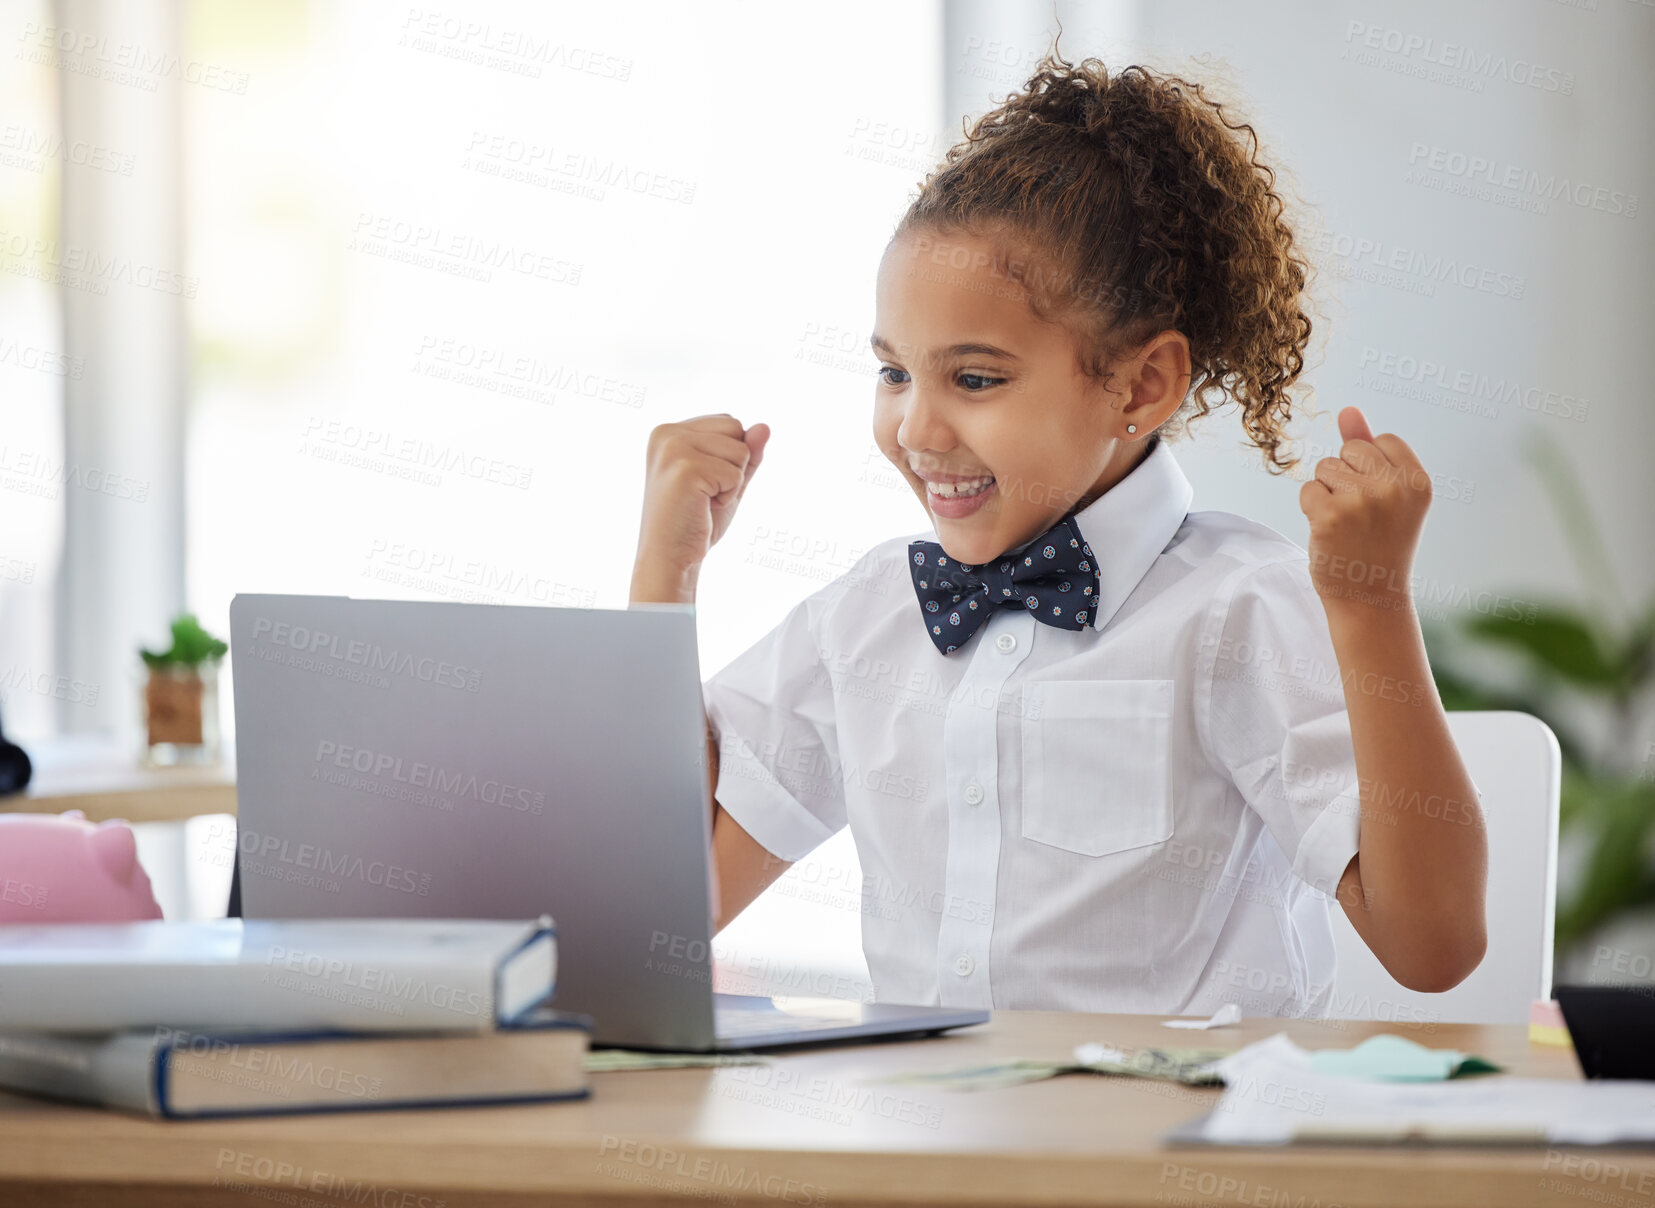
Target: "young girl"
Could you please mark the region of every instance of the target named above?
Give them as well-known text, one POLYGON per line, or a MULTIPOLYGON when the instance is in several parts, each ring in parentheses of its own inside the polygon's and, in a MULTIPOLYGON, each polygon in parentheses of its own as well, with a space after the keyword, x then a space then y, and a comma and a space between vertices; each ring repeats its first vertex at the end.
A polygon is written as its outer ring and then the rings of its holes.
MULTIPOLYGON (((1430 499, 1430 477, 1397 435, 1374 436, 1355 407, 1338 415, 1343 445, 1300 490, 1310 549, 1237 514, 1188 511, 1193 493, 1166 442, 1219 401, 1232 401, 1266 464, 1277 471, 1311 324, 1300 308, 1307 275, 1267 168, 1199 86, 1133 66, 1118 73, 1048 55, 1022 92, 982 118, 927 179, 886 248, 877 281, 875 440, 926 509, 928 529, 882 542, 706 683, 719 928, 840 826, 850 825, 864 875, 863 949, 881 1001, 1011 1008, 1196 1014, 1235 1000, 1250 1014, 1325 1014, 1335 973, 1329 912, 1338 907, 1402 986, 1440 992, 1462 981, 1484 955, 1486 847, 1477 793, 1451 740, 1410 599, 1410 564, 1430 499)), ((655 428, 631 600, 693 602, 698 571, 760 464, 770 431, 721 413, 655 428)))

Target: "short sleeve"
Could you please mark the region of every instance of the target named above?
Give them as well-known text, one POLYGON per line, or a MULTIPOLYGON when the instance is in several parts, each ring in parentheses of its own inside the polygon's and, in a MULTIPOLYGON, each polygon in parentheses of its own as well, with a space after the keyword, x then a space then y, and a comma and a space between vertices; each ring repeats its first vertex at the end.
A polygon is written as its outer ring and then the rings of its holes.
POLYGON ((1324 611, 1303 558, 1269 563, 1239 573, 1226 602, 1216 601, 1216 616, 1203 633, 1198 682, 1208 684, 1204 713, 1207 747, 1286 854, 1297 877, 1330 896, 1358 848, 1361 800, 1352 738, 1341 675, 1324 611))
POLYGON ((703 684, 704 705, 718 748, 719 769, 714 798, 743 829, 776 857, 789 861, 799 860, 845 825, 846 811, 836 727, 833 687, 816 638, 818 617, 834 597, 836 585, 831 584, 796 604, 778 625, 703 684))

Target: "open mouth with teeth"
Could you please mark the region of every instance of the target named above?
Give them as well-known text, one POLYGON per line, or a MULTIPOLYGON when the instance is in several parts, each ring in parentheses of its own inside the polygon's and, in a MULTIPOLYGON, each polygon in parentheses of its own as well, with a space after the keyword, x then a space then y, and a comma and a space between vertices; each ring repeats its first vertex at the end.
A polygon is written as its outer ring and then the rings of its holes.
POLYGON ((968 498, 981 494, 989 488, 995 480, 992 475, 952 483, 926 482, 927 491, 941 499, 968 498))

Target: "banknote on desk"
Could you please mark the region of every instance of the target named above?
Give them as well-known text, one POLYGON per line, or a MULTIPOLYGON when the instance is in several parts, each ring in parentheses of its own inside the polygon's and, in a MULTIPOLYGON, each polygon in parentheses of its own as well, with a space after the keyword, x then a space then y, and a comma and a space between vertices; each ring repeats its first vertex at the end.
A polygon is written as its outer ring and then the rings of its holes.
POLYGON ((1227 1049, 1169 1048, 1156 1047, 1128 1050, 1097 1044, 1080 1045, 1071 1061, 1024 1059, 937 1071, 895 1075, 878 1081, 928 1085, 947 1090, 968 1091, 994 1089, 1071 1074, 1109 1075, 1148 1078, 1194 1086, 1221 1085, 1222 1079, 1209 1066, 1234 1051, 1227 1049))

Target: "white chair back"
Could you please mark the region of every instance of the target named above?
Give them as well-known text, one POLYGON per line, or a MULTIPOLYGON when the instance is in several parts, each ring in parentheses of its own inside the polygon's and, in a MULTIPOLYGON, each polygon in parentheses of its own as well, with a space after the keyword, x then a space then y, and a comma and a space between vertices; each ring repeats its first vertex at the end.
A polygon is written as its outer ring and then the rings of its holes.
POLYGON ((1526 1023, 1531 1001, 1551 994, 1561 760, 1558 744, 1550 728, 1534 716, 1519 712, 1449 712, 1450 729, 1466 766, 1481 795, 1489 849, 1487 896, 1488 950, 1481 965, 1460 985, 1439 995, 1407 991, 1391 978, 1337 906, 1333 909, 1338 966, 1332 1015, 1337 1018, 1466 1023, 1526 1023))

